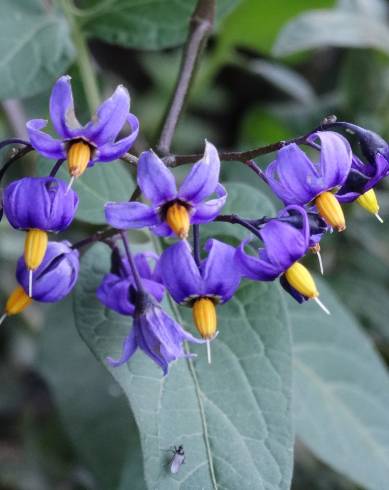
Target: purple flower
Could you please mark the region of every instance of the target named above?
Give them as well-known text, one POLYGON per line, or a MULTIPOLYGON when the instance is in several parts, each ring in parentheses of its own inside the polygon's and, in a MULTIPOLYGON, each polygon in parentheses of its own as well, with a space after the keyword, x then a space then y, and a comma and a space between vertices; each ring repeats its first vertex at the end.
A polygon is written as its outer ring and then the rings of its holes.
POLYGON ((282 274, 294 263, 306 254, 310 245, 310 230, 308 216, 303 207, 290 205, 285 208, 279 213, 277 218, 271 220, 259 231, 264 247, 259 249, 257 257, 246 254, 245 247, 250 240, 248 239, 243 242, 237 250, 236 259, 239 268, 243 276, 254 280, 267 281, 272 281, 282 274), (285 218, 298 214, 301 221, 301 228, 284 220, 285 218))
POLYGON ((152 150, 142 153, 139 159, 137 181, 145 197, 150 200, 151 206, 136 202, 114 203, 107 203, 105 207, 105 213, 108 224, 121 229, 150 227, 157 234, 163 236, 169 236, 174 232, 183 239, 187 236, 190 224, 198 224, 210 222, 218 215, 227 198, 227 192, 219 182, 220 162, 216 148, 207 141, 203 158, 194 165, 178 190, 174 176, 159 157, 152 150), (205 201, 212 193, 216 193, 217 198, 205 201))
POLYGON ((185 352, 183 345, 184 340, 196 343, 203 343, 202 339, 197 339, 187 332, 158 305, 146 294, 140 293, 136 293, 135 302, 135 311, 132 330, 124 341, 122 355, 120 359, 116 360, 110 357, 106 359, 112 367, 117 367, 127 362, 138 348, 139 348, 157 364, 162 368, 164 375, 167 375, 169 363, 177 359, 195 357, 195 354, 189 354, 185 352))
POLYGON ((50 101, 50 118, 55 130, 60 138, 56 139, 41 130, 47 125, 47 121, 43 119, 35 119, 28 121, 26 126, 32 146, 45 157, 55 159, 66 159, 73 144, 82 142, 84 150, 89 147, 89 151, 85 151, 85 166, 91 166, 98 162, 108 162, 116 159, 123 155, 133 144, 138 134, 139 128, 139 121, 133 114, 129 113, 130 99, 128 92, 123 86, 119 85, 111 97, 102 103, 97 110, 95 116, 83 127, 76 118, 70 81, 71 77, 66 75, 61 77, 55 84, 52 90, 50 101), (131 127, 131 134, 125 138, 115 141, 126 122, 131 127))
POLYGON ((305 205, 309 203, 322 193, 336 188, 344 183, 351 168, 352 154, 350 146, 346 139, 337 133, 328 131, 315 133, 308 139, 312 144, 316 138, 320 138, 320 163, 313 163, 302 150, 294 143, 286 146, 278 151, 276 160, 271 163, 266 170, 266 176, 273 191, 286 205, 291 204, 305 205))
MULTIPOLYGON (((52 303, 62 300, 72 289, 77 281, 79 269, 79 255, 78 251, 71 248, 71 244, 66 241, 61 242, 49 242, 45 255, 41 264, 34 272, 34 286, 32 298, 38 301, 52 303)), ((25 263, 24 256, 18 259, 16 275, 18 282, 26 292, 29 288, 29 276, 30 272, 25 263)))
POLYGON ((76 212, 78 205, 78 195, 71 189, 67 191, 67 187, 66 183, 59 179, 52 177, 25 177, 8 185, 4 191, 3 200, 4 211, 10 224, 17 229, 35 229, 58 232, 62 231, 68 227, 72 221, 76 212))
MULTIPOLYGON (((116 248, 113 252, 113 265, 109 274, 105 275, 96 293, 99 300, 107 307, 121 314, 134 316, 135 310, 135 304, 136 294, 134 279, 127 259, 120 257, 118 250, 116 248)), ((141 253, 134 256, 135 263, 142 281, 143 286, 148 293, 154 297, 156 301, 161 302, 164 294, 164 287, 157 275, 151 268, 148 261, 150 259, 158 262, 158 255, 151 253, 141 253)))

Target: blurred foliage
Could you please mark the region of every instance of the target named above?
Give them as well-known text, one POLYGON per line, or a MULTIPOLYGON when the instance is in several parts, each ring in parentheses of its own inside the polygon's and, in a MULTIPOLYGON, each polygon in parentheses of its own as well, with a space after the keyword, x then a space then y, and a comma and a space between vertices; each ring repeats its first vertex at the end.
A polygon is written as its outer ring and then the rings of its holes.
MULTIPOLYGON (((217 29, 204 58, 174 142, 176 152, 202 151, 204 137, 223 148, 247 148, 301 134, 316 126, 325 114, 336 113, 339 118, 369 127, 389 139, 389 84, 387 3, 382 0, 299 0, 291 1, 227 0, 220 2, 217 29)), ((122 392, 76 335, 71 300, 51 309, 42 305, 33 305, 27 313, 8 320, 0 332, 1 371, 0 418, 0 487, 7 490, 86 489, 143 489, 140 437, 122 392)), ((137 151, 153 146, 178 71, 181 48, 152 52, 147 51, 180 45, 184 41, 194 1, 182 2, 157 1, 81 0, 75 5, 74 18, 90 42, 102 95, 109 94, 116 83, 128 85, 132 96, 132 110, 142 119, 142 137, 137 151)), ((1 30, 0 99, 18 98, 21 117, 48 117, 48 89, 59 74, 71 70, 82 121, 88 119, 78 67, 71 64, 75 57, 68 26, 59 6, 43 0, 2 0, 0 7, 1 30)), ((354 204, 347 208, 348 226, 346 234, 325 237, 322 248, 326 277, 344 305, 355 315, 385 360, 389 360, 388 296, 389 292, 389 234, 387 224, 381 225, 354 204)), ((364 426, 360 410, 365 406, 369 427, 374 411, 367 406, 371 402, 384 418, 387 376, 381 364, 374 372, 365 369, 366 355, 373 364, 378 362, 373 351, 336 299, 331 299, 334 314, 326 325, 303 317, 295 326, 295 350, 305 341, 314 349, 317 337, 326 337, 339 349, 337 362, 345 363, 357 348, 363 351, 352 366, 340 367, 334 376, 348 374, 351 388, 360 379, 365 382, 364 395, 374 392, 368 402, 356 398, 347 413, 352 413, 354 437, 364 426)), ((83 203, 78 222, 66 235, 71 241, 87 235, 97 224, 102 223, 101 205, 105 200, 127 198, 134 188, 128 169, 118 162, 109 167, 97 167, 76 184, 83 203)), ((312 431, 300 437, 325 461, 368 488, 385 490, 372 460, 358 470, 357 459, 337 457, 334 430, 344 430, 337 417, 344 407, 339 407, 332 419, 311 419, 312 431), (326 446, 311 439, 320 424, 326 436, 326 446)), ((357 486, 317 461, 298 443, 293 490, 357 490, 357 486)), ((14 265, 23 248, 23 233, 11 230, 3 220, 0 225, 0 271, 3 277, 0 290, 2 302, 15 285, 14 265)), ((223 179, 258 187, 249 169, 234 161, 223 166, 223 179)), ((236 192, 231 184, 231 204, 253 216, 260 204, 246 205, 244 188, 236 184, 236 192)), ((18 132, 5 103, 0 120, 0 135, 5 138, 18 132)), ((33 157, 16 164, 7 178, 16 178, 40 166, 33 157)), ((326 379, 329 373, 321 356, 312 351, 305 360, 326 379)), ((389 217, 388 183, 381 183, 382 217, 389 217)), ((368 434, 377 453, 383 423, 368 434)), ((308 411, 320 400, 298 397, 308 411)), ((357 440, 353 457, 368 460, 357 440)), ((215 234, 226 236, 226 225, 215 225, 215 234)), ((240 236, 234 228, 228 239, 235 242, 240 236)), ((263 166, 271 160, 271 155, 257 160, 263 166)), ((315 416, 327 407, 323 399, 315 416)), ((299 374, 297 388, 306 385, 299 374)), ((327 300, 332 293, 322 292, 327 300)))

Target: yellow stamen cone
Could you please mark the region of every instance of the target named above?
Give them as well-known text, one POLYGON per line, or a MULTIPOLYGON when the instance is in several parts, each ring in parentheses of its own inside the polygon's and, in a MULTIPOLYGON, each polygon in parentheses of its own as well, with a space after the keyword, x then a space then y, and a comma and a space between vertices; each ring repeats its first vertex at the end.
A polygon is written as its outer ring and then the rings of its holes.
POLYGON ((304 296, 310 298, 314 298, 319 296, 318 289, 317 291, 316 285, 310 273, 307 268, 298 262, 296 262, 285 271, 285 277, 289 284, 297 291, 304 296))
POLYGON ((8 316, 16 315, 21 312, 31 304, 32 300, 26 293, 22 287, 18 286, 11 294, 8 299, 6 303, 5 309, 5 313, 3 315, 0 319, 0 325, 4 319, 8 316))
POLYGON ((167 211, 166 218, 166 222, 177 236, 182 239, 186 239, 188 235, 190 226, 190 219, 188 211, 184 205, 177 203, 173 203, 175 204, 170 205, 167 211))
POLYGON ((91 158, 91 150, 90 146, 86 143, 82 141, 79 141, 72 144, 71 145, 68 151, 67 159, 69 172, 72 177, 78 177, 84 173, 91 158))
POLYGON ((370 213, 375 215, 379 221, 383 222, 378 213, 380 208, 374 189, 370 189, 370 190, 363 194, 359 196, 356 200, 356 202, 370 213))
POLYGON ((25 239, 24 257, 26 265, 29 270, 33 271, 37 269, 41 263, 45 255, 47 249, 48 241, 48 236, 46 232, 42 230, 38 229, 32 229, 27 232, 26 241, 25 239))
POLYGON ((330 192, 324 192, 315 199, 315 204, 321 217, 331 226, 339 232, 345 230, 346 226, 344 214, 341 206, 339 202, 336 198, 334 194, 330 192))
POLYGON ((192 309, 193 318, 195 325, 201 336, 205 339, 211 339, 215 336, 217 324, 217 320, 216 309, 214 303, 211 299, 207 298, 198 298, 194 303, 192 309))

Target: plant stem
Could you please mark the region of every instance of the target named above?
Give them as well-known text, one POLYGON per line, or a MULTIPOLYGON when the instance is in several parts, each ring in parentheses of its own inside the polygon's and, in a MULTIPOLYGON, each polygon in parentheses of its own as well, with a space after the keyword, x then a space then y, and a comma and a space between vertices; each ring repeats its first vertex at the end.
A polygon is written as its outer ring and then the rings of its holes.
POLYGON ((200 239, 199 226, 200 225, 197 224, 193 225, 193 255, 197 266, 199 267, 201 262, 200 251, 200 239))
POLYGON ((62 8, 67 18, 71 28, 73 40, 76 47, 77 55, 77 63, 79 67, 81 77, 85 94, 89 109, 91 114, 94 114, 96 109, 100 102, 100 96, 94 69, 91 60, 88 47, 86 41, 77 21, 74 17, 71 7, 71 0, 60 0, 61 2, 62 8))
POLYGON ((54 165, 49 175, 51 177, 55 177, 60 168, 65 160, 63 159, 59 159, 54 165))
POLYGON ((173 136, 194 76, 196 69, 197 62, 213 25, 215 14, 215 8, 216 0, 198 0, 197 4, 191 18, 189 32, 183 53, 179 72, 174 91, 172 95, 164 122, 158 146, 160 153, 164 155, 169 154, 173 136))
POLYGON ((127 237, 126 232, 122 231, 120 233, 122 239, 126 254, 131 270, 134 280, 135 285, 138 292, 143 293, 145 292, 144 289, 141 278, 140 276, 130 249, 130 248, 127 237))
POLYGON ((5 162, 3 166, 0 170, 0 181, 1 181, 9 167, 16 161, 18 160, 30 152, 34 150, 33 149, 30 145, 28 145, 21 149, 9 159, 5 162))

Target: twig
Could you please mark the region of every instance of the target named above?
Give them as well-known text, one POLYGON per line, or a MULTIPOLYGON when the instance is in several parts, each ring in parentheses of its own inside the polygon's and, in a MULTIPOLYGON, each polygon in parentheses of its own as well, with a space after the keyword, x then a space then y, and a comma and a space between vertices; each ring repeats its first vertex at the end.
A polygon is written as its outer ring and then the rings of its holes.
POLYGON ((190 23, 190 29, 184 49, 179 72, 175 87, 164 122, 158 146, 158 151, 163 155, 168 155, 177 124, 180 116, 192 81, 196 70, 197 62, 213 25, 215 14, 215 8, 216 0, 198 0, 196 7, 192 15, 190 23))
POLYGON ((200 240, 199 225, 194 223, 193 228, 193 256, 197 266, 200 267, 201 260, 200 253, 200 240))

